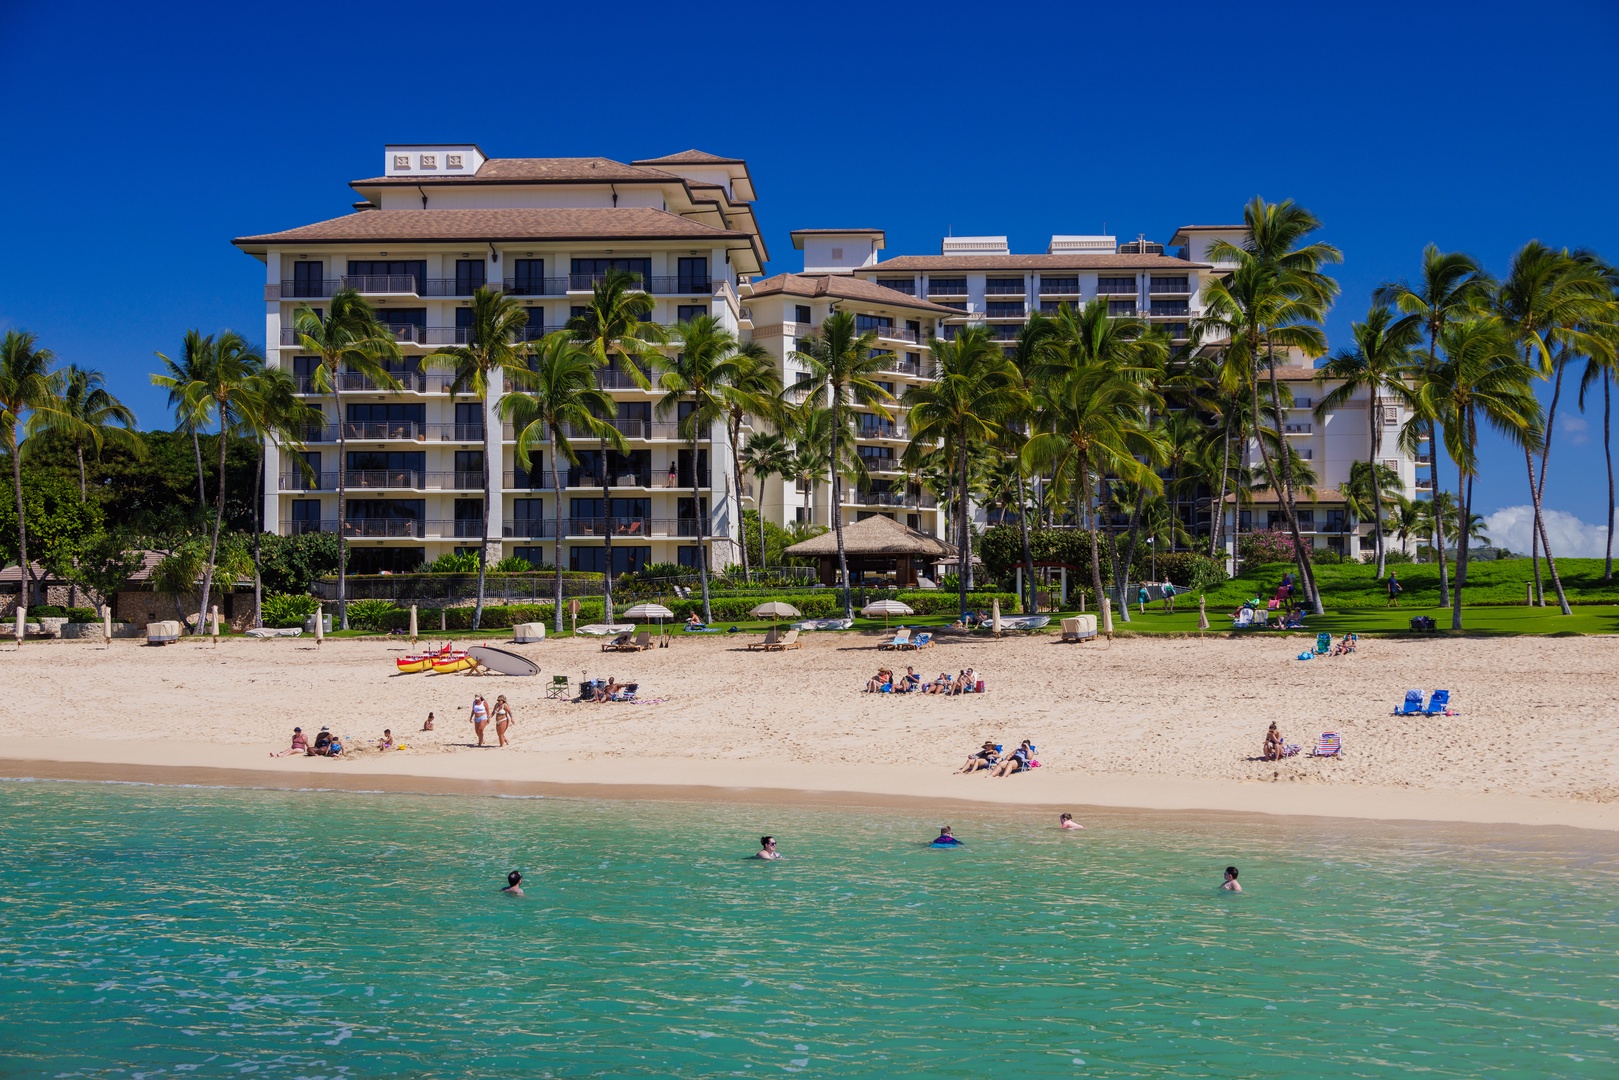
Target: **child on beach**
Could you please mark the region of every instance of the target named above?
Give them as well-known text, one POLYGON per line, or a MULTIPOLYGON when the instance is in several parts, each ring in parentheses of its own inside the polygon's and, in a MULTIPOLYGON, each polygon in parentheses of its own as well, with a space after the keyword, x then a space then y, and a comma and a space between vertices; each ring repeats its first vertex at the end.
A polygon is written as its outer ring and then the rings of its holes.
POLYGON ((430 712, 421 730, 425 732, 434 730, 434 713, 430 712))
POLYGON ((396 746, 390 729, 385 728, 381 739, 378 741, 377 748, 382 751, 393 750, 396 746))

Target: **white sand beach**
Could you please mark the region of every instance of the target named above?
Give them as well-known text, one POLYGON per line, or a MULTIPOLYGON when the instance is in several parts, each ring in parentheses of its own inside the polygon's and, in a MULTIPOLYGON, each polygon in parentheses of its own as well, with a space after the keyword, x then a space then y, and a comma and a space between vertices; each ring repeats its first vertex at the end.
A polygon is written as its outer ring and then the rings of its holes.
POLYGON ((469 784, 590 785, 580 792, 827 801, 917 798, 1067 807, 1106 806, 1619 828, 1619 684, 1609 637, 1364 641, 1355 656, 1296 661, 1307 637, 1134 638, 1080 645, 1058 645, 1054 636, 944 642, 924 653, 878 653, 874 636, 806 633, 803 650, 766 655, 742 649, 753 635, 676 635, 671 649, 603 655, 596 640, 566 638, 512 648, 542 665, 539 679, 395 674, 405 641, 236 640, 149 648, 138 644, 34 643, 0 652, 0 775, 155 778, 154 768, 182 768, 224 782, 465 790, 469 784), (987 683, 986 694, 954 697, 869 695, 860 691, 877 668, 898 663, 930 676, 972 666, 987 683), (970 751, 988 737, 1005 744, 1034 739, 1043 768, 1005 779, 952 775, 970 751), (587 674, 640 683, 640 704, 577 704, 545 698, 552 674, 587 674), (508 695, 517 716, 510 749, 474 748, 467 710, 476 692, 508 695), (1264 731, 1274 719, 1288 741, 1309 746, 1322 730, 1342 733, 1343 758, 1259 761, 1264 731), (297 724, 311 734, 328 724, 357 751, 345 759, 272 758, 297 724), (1394 718, 1390 711, 1408 687, 1451 689, 1455 717, 1394 718), (409 748, 385 753, 370 748, 386 726, 409 748), (419 731, 429 710, 438 714, 435 732, 419 731))

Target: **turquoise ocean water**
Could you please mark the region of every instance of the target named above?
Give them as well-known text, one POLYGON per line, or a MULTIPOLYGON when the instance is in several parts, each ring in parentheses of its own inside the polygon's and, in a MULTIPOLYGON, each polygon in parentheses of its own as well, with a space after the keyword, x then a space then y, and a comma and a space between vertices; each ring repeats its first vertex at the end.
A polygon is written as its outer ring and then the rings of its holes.
POLYGON ((5 781, 0 784, 0 1076, 9 1077, 676 1077, 720 1076, 1135 1077, 1619 1077, 1619 860, 1611 843, 1501 830, 1487 836, 1431 829, 1088 815, 1085 833, 1061 834, 1048 816, 1005 810, 952 815, 964 851, 924 850, 941 821, 927 812, 235 790, 5 781), (767 830, 790 858, 774 865, 744 860, 767 830), (519 900, 496 892, 509 868, 524 869, 529 895, 519 900), (1241 865, 1244 895, 1214 889, 1227 862, 1241 865))

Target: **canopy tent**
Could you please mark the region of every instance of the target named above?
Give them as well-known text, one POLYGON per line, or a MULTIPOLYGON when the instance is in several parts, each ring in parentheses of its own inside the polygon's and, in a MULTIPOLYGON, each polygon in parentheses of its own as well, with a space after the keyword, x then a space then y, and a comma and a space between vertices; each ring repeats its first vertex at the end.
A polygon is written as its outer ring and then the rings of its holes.
MULTIPOLYGON (((933 561, 956 557, 956 548, 937 538, 908 527, 893 519, 878 515, 843 526, 844 549, 852 584, 870 584, 862 578, 875 577, 899 586, 916 586, 918 577, 933 561)), ((813 557, 818 561, 820 583, 830 586, 838 582, 837 533, 829 531, 787 548, 784 554, 790 557, 813 557)))

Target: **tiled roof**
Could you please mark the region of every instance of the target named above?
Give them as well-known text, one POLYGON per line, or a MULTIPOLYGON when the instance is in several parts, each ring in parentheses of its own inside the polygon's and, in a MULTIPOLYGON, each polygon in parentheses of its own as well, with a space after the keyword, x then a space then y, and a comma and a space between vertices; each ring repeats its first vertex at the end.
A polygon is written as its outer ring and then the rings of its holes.
POLYGON ((781 274, 753 282, 751 294, 753 298, 778 294, 812 298, 846 299, 865 303, 900 307, 947 316, 957 316, 963 314, 959 310, 942 306, 862 279, 842 275, 781 274))
MULTIPOLYGON (((886 516, 876 515, 843 526, 842 535, 844 549, 847 554, 917 554, 927 556, 955 557, 956 549, 948 543, 908 527, 886 516)), ((786 554, 797 556, 828 556, 837 554, 837 537, 830 531, 786 548, 786 554)))
POLYGON ((632 163, 637 166, 654 165, 701 164, 746 164, 740 159, 722 157, 695 149, 690 149, 685 151, 658 158, 638 160, 632 163))
POLYGON ((860 273, 910 271, 986 271, 1148 269, 1177 270, 1204 269, 1209 265, 1161 255, 1075 254, 1033 255, 968 255, 900 256, 861 268, 860 273))
POLYGON ((577 158, 494 158, 486 160, 476 173, 468 174, 385 176, 353 181, 350 186, 407 185, 450 183, 616 183, 680 182, 682 178, 660 170, 621 163, 604 157, 577 158))
POLYGON ((237 238, 237 246, 291 243, 479 241, 539 241, 553 239, 588 240, 596 239, 633 240, 689 239, 706 241, 725 240, 753 240, 750 233, 724 230, 652 208, 576 208, 368 210, 284 231, 237 238))
MULTIPOLYGON (((1306 506, 1328 504, 1341 504, 1346 502, 1345 497, 1340 489, 1333 487, 1317 487, 1313 497, 1300 488, 1295 487, 1295 504, 1306 506)), ((1280 504, 1280 500, 1274 489, 1265 488, 1254 491, 1249 495, 1247 500, 1257 504, 1280 504)), ((1234 493, 1224 497, 1227 503, 1235 501, 1237 497, 1234 493)))

